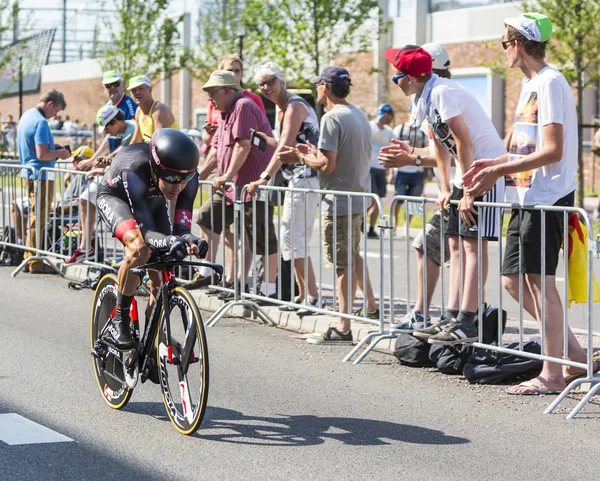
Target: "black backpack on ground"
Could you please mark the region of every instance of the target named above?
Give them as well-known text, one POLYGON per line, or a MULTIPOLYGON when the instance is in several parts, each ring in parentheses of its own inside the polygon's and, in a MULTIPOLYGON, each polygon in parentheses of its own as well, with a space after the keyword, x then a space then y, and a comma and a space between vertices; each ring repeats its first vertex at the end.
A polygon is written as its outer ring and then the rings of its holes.
POLYGON ((464 367, 474 351, 474 347, 469 344, 460 344, 449 346, 438 344, 433 344, 430 349, 429 356, 431 361, 440 372, 447 374, 462 374, 464 367))
MULTIPOLYGON (((503 353, 484 349, 476 349, 463 368, 463 373, 465 377, 470 383, 483 384, 488 384, 513 383, 529 379, 534 378, 540 374, 542 367, 542 361, 528 358, 512 354, 503 353)), ((531 340, 523 345, 523 352, 541 354, 541 346, 531 340)), ((520 343, 516 342, 506 346, 510 349, 518 349, 520 343)))
MULTIPOLYGON (((23 260, 24 250, 5 245, 0 245, 0 266, 19 266, 23 260)), ((9 226, 5 226, 1 240, 8 243, 16 244, 16 233, 14 228, 9 226)))
POLYGON ((409 334, 402 334, 397 337, 393 353, 401 364, 413 367, 435 367, 435 364, 431 361, 429 356, 431 345, 427 343, 427 341, 416 338, 409 334))

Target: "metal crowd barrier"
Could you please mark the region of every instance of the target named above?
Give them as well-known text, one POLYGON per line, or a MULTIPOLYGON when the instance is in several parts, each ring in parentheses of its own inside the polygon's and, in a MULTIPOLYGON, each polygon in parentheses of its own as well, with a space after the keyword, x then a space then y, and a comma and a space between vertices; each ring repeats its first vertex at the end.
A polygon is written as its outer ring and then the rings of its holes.
MULTIPOLYGON (((525 329, 524 322, 524 275, 519 275, 518 312, 511 305, 513 317, 518 323, 518 348, 510 350, 505 342, 502 315, 498 315, 497 333, 498 344, 484 344, 483 339, 483 316, 478 316, 478 340, 471 345, 475 347, 573 367, 586 371, 587 375, 570 383, 545 412, 550 414, 574 388, 586 383, 591 383, 592 388, 567 417, 573 418, 596 392, 600 391, 600 374, 594 375, 593 322, 593 298, 592 294, 593 265, 592 254, 600 252, 598 242, 594 241, 591 222, 585 210, 573 207, 536 206, 527 209, 540 211, 542 236, 540 240, 541 280, 541 320, 539 318, 541 354, 534 354, 523 350, 525 329), (564 281, 562 296, 562 335, 563 339, 562 356, 550 356, 545 354, 548 340, 547 333, 546 264, 545 260, 546 242, 546 215, 550 212, 563 212, 563 246, 569 246, 569 214, 576 213, 587 228, 588 234, 584 248, 589 252, 586 271, 587 300, 582 313, 585 319, 584 330, 586 341, 586 362, 569 360, 568 337, 569 333, 568 282, 569 276, 568 249, 564 249, 561 257, 564 281)), ((405 259, 399 258, 397 244, 390 235, 389 244, 390 269, 388 282, 390 295, 390 307, 385 316, 392 323, 397 320, 396 311, 410 312, 411 305, 411 277, 415 271, 410 266, 413 253, 406 223, 405 259), (394 282, 394 264, 399 264, 406 267, 406 283, 404 300, 396 296, 394 282), (395 305, 395 301, 400 301, 400 306, 395 305), (400 308, 405 304, 405 309, 400 308)), ((504 240, 501 234, 498 241, 498 263, 497 268, 498 290, 496 300, 491 292, 487 292, 484 299, 484 286, 482 268, 482 218, 478 216, 477 243, 478 260, 477 285, 478 312, 484 312, 484 301, 493 301, 500 314, 507 303, 503 301, 504 292, 502 279, 503 251, 504 240)), ((398 201, 407 201, 409 213, 422 216, 423 221, 422 234, 426 236, 426 207, 436 203, 433 199, 398 196, 393 199, 391 209, 398 201)), ((398 333, 388 328, 379 333, 373 333, 370 339, 363 339, 344 360, 350 360, 364 345, 371 342, 354 363, 360 362, 377 343, 384 339, 396 337, 398 333)), ((427 242, 423 242, 423 312, 428 311, 427 273, 427 242)), ((475 206, 497 209, 503 213, 508 209, 526 210, 520 206, 503 203, 475 202, 475 206)), ((464 276, 462 239, 459 243, 460 286, 459 305, 463 297, 462 289, 464 276)), ((443 261, 440 269, 442 292, 440 303, 444 312, 445 297, 443 261)), ((498 232, 503 233, 502 215, 496 215, 498 232)), ((519 266, 522 260, 523 247, 520 243, 519 256, 519 266)), ((443 250, 443 229, 440 229, 440 245, 443 250)), ((491 264, 488 268, 488 280, 492 278, 491 264)))
MULTIPOLYGON (((360 307, 360 302, 356 305, 349 305, 344 313, 340 308, 340 293, 337 284, 336 269, 327 269, 323 260, 324 238, 323 224, 319 221, 316 233, 318 256, 311 255, 312 262, 316 264, 314 269, 318 293, 318 306, 308 306, 308 294, 302 303, 294 302, 295 276, 291 273, 290 284, 291 299, 283 299, 282 294, 283 287, 281 275, 282 256, 281 247, 284 235, 282 231, 282 209, 285 195, 300 195, 306 207, 308 196, 316 196, 318 220, 322 220, 325 213, 323 196, 332 197, 332 238, 337 239, 337 218, 346 218, 348 230, 348 253, 346 261, 349 280, 353 278, 356 268, 352 252, 353 238, 350 215, 338 215, 338 206, 341 199, 350 204, 353 199, 359 199, 362 205, 360 211, 353 213, 361 215, 362 231, 367 232, 367 211, 374 201, 383 213, 381 201, 376 195, 369 193, 345 192, 334 192, 326 190, 263 186, 259 187, 257 195, 245 203, 247 186, 242 189, 236 203, 237 205, 241 244, 241 266, 250 266, 252 270, 250 280, 245 267, 238 274, 241 279, 240 284, 243 288, 249 279, 249 293, 242 289, 236 293, 235 304, 242 304, 255 310, 264 321, 273 323, 260 306, 266 304, 284 306, 294 310, 305 308, 313 314, 323 314, 334 315, 341 318, 365 322, 376 325, 376 333, 383 333, 383 312, 384 304, 383 289, 379 299, 374 301, 379 313, 377 320, 367 318, 367 295, 363 292, 362 301, 362 317, 353 313, 353 307, 360 307), (263 266, 265 275, 262 285, 277 283, 276 296, 266 295, 260 291, 258 265, 259 251, 276 256, 276 259, 269 259, 269 255, 264 255, 263 266), (277 249, 273 253, 269 248, 269 234, 274 231, 277 239, 277 249), (252 212, 251 232, 247 231, 248 227, 244 219, 249 208, 252 212), (257 203, 264 203, 264 219, 257 219, 257 203), (257 245, 257 237, 260 229, 264 229, 264 245, 257 245), (252 240, 250 247, 251 262, 246 262, 248 235, 252 240), (277 262, 276 280, 271 278, 272 262, 277 262), (268 220, 272 214, 273 218, 272 223, 268 220), (324 299, 327 305, 323 306, 324 299)), ((368 270, 366 261, 368 252, 366 236, 363 234, 359 254, 362 259, 362 287, 367 292, 368 280, 368 270)), ((308 223, 312 225, 317 219, 316 215, 309 217, 306 208, 292 210, 289 221, 294 226, 296 216, 303 216, 304 233, 310 231, 308 223)), ((305 234, 301 251, 305 253, 303 260, 305 279, 308 278, 309 266, 310 238, 305 234)), ((214 326, 234 304, 226 304, 206 323, 210 326, 214 326)), ((377 263, 373 263, 378 269, 379 286, 383 287, 384 271, 383 258, 381 254, 377 263)), ((296 260, 294 235, 289 240, 290 263, 292 270, 296 260)), ((355 298, 352 291, 352 282, 348 282, 347 299, 355 298)), ((333 249, 333 266, 338 265, 337 249, 333 249)), ((380 253, 383 251, 383 239, 380 239, 380 253)))

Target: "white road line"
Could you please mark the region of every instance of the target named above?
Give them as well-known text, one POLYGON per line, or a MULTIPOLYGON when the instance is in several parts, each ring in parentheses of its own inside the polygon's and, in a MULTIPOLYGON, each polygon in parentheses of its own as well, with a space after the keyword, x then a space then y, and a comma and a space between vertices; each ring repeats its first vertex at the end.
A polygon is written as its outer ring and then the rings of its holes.
POLYGON ((44 443, 67 442, 74 441, 67 437, 15 413, 0 414, 0 440, 10 445, 19 445, 44 443))

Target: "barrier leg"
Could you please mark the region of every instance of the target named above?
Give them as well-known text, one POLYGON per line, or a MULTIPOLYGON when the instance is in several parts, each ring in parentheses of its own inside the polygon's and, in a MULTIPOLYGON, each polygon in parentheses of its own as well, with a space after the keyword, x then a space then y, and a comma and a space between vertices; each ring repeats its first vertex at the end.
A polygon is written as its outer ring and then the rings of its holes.
POLYGON ((571 419, 576 416, 583 407, 591 398, 594 395, 600 390, 600 379, 593 380, 589 391, 586 395, 569 414, 565 419, 571 419))
POLYGON ((242 300, 238 301, 233 301, 225 304, 210 317, 206 324, 209 327, 214 327, 218 321, 222 319, 229 310, 236 306, 240 306, 247 307, 252 310, 263 323, 275 326, 277 325, 263 309, 255 303, 249 301, 242 300))

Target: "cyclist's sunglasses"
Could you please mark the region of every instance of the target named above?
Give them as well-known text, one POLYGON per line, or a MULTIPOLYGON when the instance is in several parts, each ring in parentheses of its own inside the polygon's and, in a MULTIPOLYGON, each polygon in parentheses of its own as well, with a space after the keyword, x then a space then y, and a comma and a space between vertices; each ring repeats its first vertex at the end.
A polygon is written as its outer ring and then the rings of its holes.
POLYGON ((108 89, 109 88, 115 87, 119 87, 120 85, 120 81, 117 81, 112 83, 106 84, 103 85, 108 89))
POLYGON ((506 49, 511 45, 513 45, 515 41, 513 40, 510 40, 506 41, 502 41, 501 43, 504 50, 508 50, 506 49))
POLYGON ((180 184, 189 182, 193 177, 197 173, 194 171, 190 173, 167 173, 163 172, 160 176, 160 178, 169 183, 176 184, 180 184))
POLYGON ((393 80, 394 84, 398 85, 399 80, 400 80, 406 76, 407 74, 402 73, 402 74, 397 75, 392 77, 392 82, 393 80))

